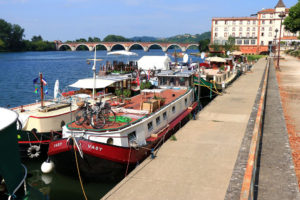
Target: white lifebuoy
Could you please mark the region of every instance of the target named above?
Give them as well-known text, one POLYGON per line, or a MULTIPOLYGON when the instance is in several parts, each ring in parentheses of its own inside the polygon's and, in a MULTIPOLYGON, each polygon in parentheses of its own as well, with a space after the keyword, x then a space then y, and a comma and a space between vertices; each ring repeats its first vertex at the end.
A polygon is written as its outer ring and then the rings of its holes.
POLYGON ((35 158, 39 157, 40 153, 41 153, 40 150, 40 146, 34 145, 30 146, 27 150, 27 155, 31 158, 35 158))

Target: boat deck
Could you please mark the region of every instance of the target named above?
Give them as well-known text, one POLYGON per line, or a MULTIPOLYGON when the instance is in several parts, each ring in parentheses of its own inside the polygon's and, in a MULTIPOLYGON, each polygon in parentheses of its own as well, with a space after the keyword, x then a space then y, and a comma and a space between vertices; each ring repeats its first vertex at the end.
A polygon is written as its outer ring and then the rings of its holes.
MULTIPOLYGON (((174 101, 179 97, 186 93, 188 91, 185 89, 164 89, 160 93, 156 93, 150 92, 152 90, 147 90, 147 92, 142 92, 142 94, 137 95, 131 98, 129 102, 117 107, 112 107, 112 109, 116 115, 116 122, 111 125, 106 125, 101 129, 95 129, 88 123, 90 122, 85 122, 81 125, 77 125, 74 121, 66 125, 69 129, 84 130, 104 131, 111 130, 118 130, 124 128, 141 120, 151 114, 151 111, 143 109, 142 104, 146 102, 150 102, 154 97, 154 96, 165 99, 164 105, 167 105, 174 101), (129 119, 128 121, 123 122, 122 118, 129 119)), ((110 100, 107 102, 112 103, 110 100)), ((161 107, 159 105, 158 109, 161 107)))

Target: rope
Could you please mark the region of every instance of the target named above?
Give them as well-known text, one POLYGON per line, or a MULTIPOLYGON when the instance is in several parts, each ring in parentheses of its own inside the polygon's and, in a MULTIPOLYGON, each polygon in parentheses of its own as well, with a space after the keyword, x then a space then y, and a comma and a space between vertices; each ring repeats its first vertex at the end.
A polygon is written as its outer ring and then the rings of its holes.
MULTIPOLYGON (((87 197, 83 186, 82 179, 80 173, 78 161, 77 155, 75 147, 75 143, 77 142, 74 141, 73 147, 74 151, 74 153, 76 164, 77 171, 81 187, 83 194, 85 198, 85 200, 87 200, 87 197)), ((74 139, 73 137, 73 140, 76 140, 74 139)))
POLYGON ((127 164, 125 175, 126 178, 128 172, 129 164, 131 156, 131 145, 130 148, 128 159, 127 164))
POLYGON ((11 195, 9 195, 8 200, 12 199, 11 198, 11 197, 15 197, 15 194, 19 189, 24 182, 25 184, 25 180, 27 176, 27 169, 25 165, 21 164, 23 167, 25 171, 23 179, 21 181, 17 187, 16 187, 11 195))

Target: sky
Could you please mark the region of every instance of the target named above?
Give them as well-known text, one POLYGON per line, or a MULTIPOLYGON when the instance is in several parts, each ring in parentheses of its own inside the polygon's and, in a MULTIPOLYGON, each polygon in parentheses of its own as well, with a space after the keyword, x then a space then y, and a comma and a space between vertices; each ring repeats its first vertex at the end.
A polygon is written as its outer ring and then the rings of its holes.
MULTIPOLYGON (((121 35, 125 37, 141 36, 168 37, 180 34, 199 34, 211 30, 211 19, 214 17, 236 17, 249 16, 256 13, 263 8, 274 8, 279 0, 174 0, 0 0, 0 17, 10 23, 14 24, 18 24, 25 29, 25 39, 30 39, 35 35, 41 35, 43 39, 51 41, 56 40, 73 40, 81 38, 96 37, 102 39, 109 34, 121 35)), ((296 4, 299 0, 284 0, 285 6, 290 7, 296 4)))

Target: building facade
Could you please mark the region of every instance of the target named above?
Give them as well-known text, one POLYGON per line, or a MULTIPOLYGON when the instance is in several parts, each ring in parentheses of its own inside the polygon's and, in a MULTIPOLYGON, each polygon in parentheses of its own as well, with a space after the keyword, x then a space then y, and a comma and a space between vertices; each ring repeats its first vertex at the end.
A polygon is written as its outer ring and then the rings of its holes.
MULTIPOLYGON (((239 50, 246 54, 260 54, 264 52, 268 52, 269 45, 278 41, 280 32, 280 24, 282 18, 282 22, 288 14, 289 10, 285 5, 282 0, 279 0, 277 4, 274 9, 264 9, 258 12, 253 16, 247 17, 212 18, 211 35, 211 43, 224 44, 228 39, 230 35, 235 38, 236 45, 241 49, 239 50), (281 16, 282 14, 286 15, 285 17, 281 16)), ((282 23, 281 34, 281 41, 290 41, 297 40, 297 36, 299 36, 299 33, 295 34, 285 30, 282 23)))

